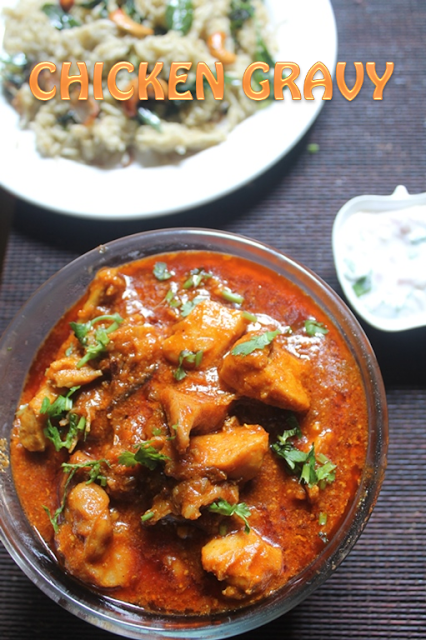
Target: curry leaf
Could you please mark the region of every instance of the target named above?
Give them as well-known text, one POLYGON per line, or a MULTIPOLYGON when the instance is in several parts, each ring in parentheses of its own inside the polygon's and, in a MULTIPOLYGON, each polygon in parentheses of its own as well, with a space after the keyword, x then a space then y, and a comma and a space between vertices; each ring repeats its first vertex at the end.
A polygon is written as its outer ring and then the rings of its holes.
POLYGON ((168 30, 173 30, 181 32, 184 35, 188 33, 192 25, 193 19, 193 5, 192 0, 169 0, 166 9, 165 20, 166 18, 166 26, 168 30))
POLYGON ((58 30, 69 29, 75 27, 81 26, 81 23, 73 16, 62 9, 59 4, 48 4, 50 3, 42 5, 41 9, 48 17, 52 25, 58 30))

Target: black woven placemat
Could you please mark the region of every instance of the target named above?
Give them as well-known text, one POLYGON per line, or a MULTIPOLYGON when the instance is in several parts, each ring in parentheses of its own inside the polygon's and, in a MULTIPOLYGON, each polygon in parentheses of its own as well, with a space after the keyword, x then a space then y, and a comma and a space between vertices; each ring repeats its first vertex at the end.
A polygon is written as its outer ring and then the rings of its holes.
MULTIPOLYGON (((426 3, 422 0, 333 0, 339 32, 339 61, 375 61, 381 73, 387 60, 395 62, 395 71, 381 103, 372 101, 372 87, 367 80, 361 94, 350 104, 338 95, 328 102, 313 128, 290 155, 260 179, 219 203, 182 215, 142 223, 98 224, 66 219, 19 203, 8 248, 0 292, 0 332, 32 292, 58 269, 85 250, 114 237, 158 226, 204 226, 242 233, 272 245, 303 262, 339 291, 332 259, 330 238, 333 218, 345 200, 363 193, 390 194, 399 183, 413 192, 426 191, 426 154, 424 49, 426 34, 426 3), (308 141, 320 144, 316 155, 305 152, 308 141)), ((325 585, 292 612, 262 629, 248 634, 244 638, 330 639, 426 638, 426 383, 426 330, 418 330, 399 335, 384 334, 366 327, 382 368, 387 389, 390 418, 389 466, 381 495, 366 530, 348 558, 325 585)), ((0 638, 10 640, 57 637, 66 640, 80 636, 106 640, 113 635, 90 626, 55 605, 29 582, 0 546, 0 638)))

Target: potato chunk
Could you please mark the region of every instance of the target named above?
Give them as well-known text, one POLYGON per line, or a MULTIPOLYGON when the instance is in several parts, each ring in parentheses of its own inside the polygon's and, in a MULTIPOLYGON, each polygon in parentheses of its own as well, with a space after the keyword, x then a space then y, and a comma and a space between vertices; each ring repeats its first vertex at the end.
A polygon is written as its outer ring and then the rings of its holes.
MULTIPOLYGON (((220 370, 220 379, 240 394, 279 408, 301 412, 308 410, 310 405, 309 397, 303 385, 302 378, 304 366, 303 362, 280 346, 275 342, 263 349, 258 349, 247 355, 233 355, 232 352, 226 355, 220 370)), ((235 344, 245 343, 256 334, 248 334, 235 344)))
POLYGON ((268 433, 259 425, 250 425, 238 426, 233 420, 230 427, 216 433, 198 436, 194 436, 191 440, 187 455, 185 457, 188 464, 205 468, 215 468, 225 473, 228 478, 245 482, 253 478, 259 471, 268 448, 268 433))
POLYGON ((181 454, 189 447, 189 438, 192 431, 199 433, 207 433, 215 430, 224 420, 229 407, 234 398, 233 394, 224 393, 212 395, 201 392, 182 392, 173 387, 167 387, 160 393, 160 399, 166 413, 169 427, 176 427, 176 448, 181 454))
POLYGON ((203 351, 203 356, 200 368, 205 368, 212 364, 226 351, 229 346, 242 335, 249 321, 245 319, 241 311, 231 309, 211 300, 205 300, 196 306, 187 317, 176 324, 172 335, 163 342, 163 352, 167 360, 174 364, 178 363, 180 353, 184 350, 194 352, 203 351))
POLYGON ((228 585, 223 591, 223 595, 230 598, 240 599, 266 589, 274 577, 280 574, 283 564, 283 555, 281 549, 270 544, 261 538, 258 534, 251 530, 249 534, 241 531, 222 537, 215 538, 206 544, 202 549, 202 564, 204 569, 215 574, 219 581, 225 581, 228 585))

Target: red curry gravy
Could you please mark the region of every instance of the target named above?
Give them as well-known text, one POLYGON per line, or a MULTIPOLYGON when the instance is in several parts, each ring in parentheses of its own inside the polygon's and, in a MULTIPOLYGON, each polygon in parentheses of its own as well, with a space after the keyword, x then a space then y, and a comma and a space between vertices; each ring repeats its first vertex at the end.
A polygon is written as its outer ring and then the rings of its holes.
POLYGON ((313 300, 284 278, 263 267, 238 258, 216 253, 191 251, 151 257, 98 273, 84 298, 58 323, 35 358, 23 393, 12 436, 12 464, 15 484, 26 515, 68 573, 114 598, 171 614, 207 614, 244 607, 276 591, 315 559, 338 528, 358 488, 366 456, 367 408, 359 370, 341 334, 313 300))

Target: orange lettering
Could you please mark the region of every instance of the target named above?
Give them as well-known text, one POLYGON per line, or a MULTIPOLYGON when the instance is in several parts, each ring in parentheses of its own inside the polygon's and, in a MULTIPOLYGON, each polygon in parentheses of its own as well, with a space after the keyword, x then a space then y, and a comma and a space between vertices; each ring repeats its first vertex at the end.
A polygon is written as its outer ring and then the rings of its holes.
POLYGON ((172 62, 170 69, 169 80, 169 87, 168 94, 169 100, 193 100, 193 97, 190 91, 188 90, 182 93, 177 92, 176 88, 177 84, 186 82, 188 77, 188 73, 184 73, 177 75, 177 71, 180 69, 190 70, 192 66, 192 62, 182 62, 180 63, 172 62))
POLYGON ((197 100, 205 100, 204 83, 204 79, 205 77, 212 91, 215 100, 223 100, 224 94, 224 70, 222 62, 215 62, 216 72, 216 78, 211 70, 206 63, 202 62, 197 63, 196 78, 196 92, 197 100))
POLYGON ((44 101, 50 100, 55 96, 56 92, 56 85, 49 91, 44 91, 39 87, 38 82, 39 75, 41 71, 46 69, 52 73, 56 73, 56 65, 51 62, 40 62, 34 66, 31 72, 29 80, 29 84, 31 91, 36 99, 44 101))
POLYGON ((356 80, 354 85, 352 89, 349 89, 346 84, 345 78, 345 74, 346 62, 338 62, 336 68, 336 78, 338 87, 344 98, 351 102, 357 95, 360 91, 364 81, 364 68, 362 62, 353 62, 356 70, 356 80))
POLYGON ((327 67, 321 62, 317 62, 311 67, 306 76, 304 86, 304 98, 307 100, 314 100, 312 89, 317 86, 324 86, 325 90, 323 94, 322 100, 331 100, 333 95, 333 85, 330 73, 327 67), (323 74, 323 78, 314 79, 314 77, 317 72, 321 72, 323 74))
POLYGON ((103 62, 96 62, 94 66, 93 84, 94 100, 104 100, 102 85, 103 62))
POLYGON ((155 100, 165 100, 165 93, 163 88, 157 77, 162 70, 164 65, 164 62, 156 62, 153 71, 147 76, 148 62, 141 62, 139 66, 139 100, 148 100, 148 94, 147 87, 152 84, 155 96, 155 100))
POLYGON ((119 90, 116 84, 116 79, 117 75, 120 70, 126 70, 130 73, 134 71, 134 65, 128 62, 122 61, 114 64, 109 73, 107 81, 108 89, 112 97, 117 100, 122 101, 129 100, 133 95, 134 91, 134 87, 132 84, 128 90, 124 91, 119 90))
POLYGON ((284 87, 288 87, 290 89, 292 100, 301 100, 301 93, 295 82, 300 73, 300 66, 291 62, 279 62, 275 64, 274 83, 274 96, 276 100, 284 100, 284 87), (287 77, 283 77, 283 70, 287 68, 292 72, 287 77))
POLYGON ((251 84, 252 76, 256 70, 260 70, 265 73, 269 72, 269 65, 263 62, 252 62, 247 68, 243 77, 243 90, 247 97, 254 100, 260 101, 268 98, 270 94, 270 84, 268 79, 262 80, 259 83, 262 88, 258 91, 254 91, 251 84))
POLYGON ((78 99, 81 100, 88 100, 88 91, 89 79, 86 64, 83 62, 77 62, 77 66, 80 72, 80 75, 74 75, 70 76, 69 73, 72 62, 63 62, 62 66, 60 84, 60 92, 62 100, 70 100, 69 89, 70 85, 75 82, 80 83, 80 91, 78 99))
POLYGON ((394 62, 386 62, 386 69, 384 74, 381 78, 377 76, 375 62, 367 62, 366 67, 367 73, 370 79, 376 87, 373 94, 373 100, 383 100, 383 91, 386 84, 390 78, 394 70, 394 62))

